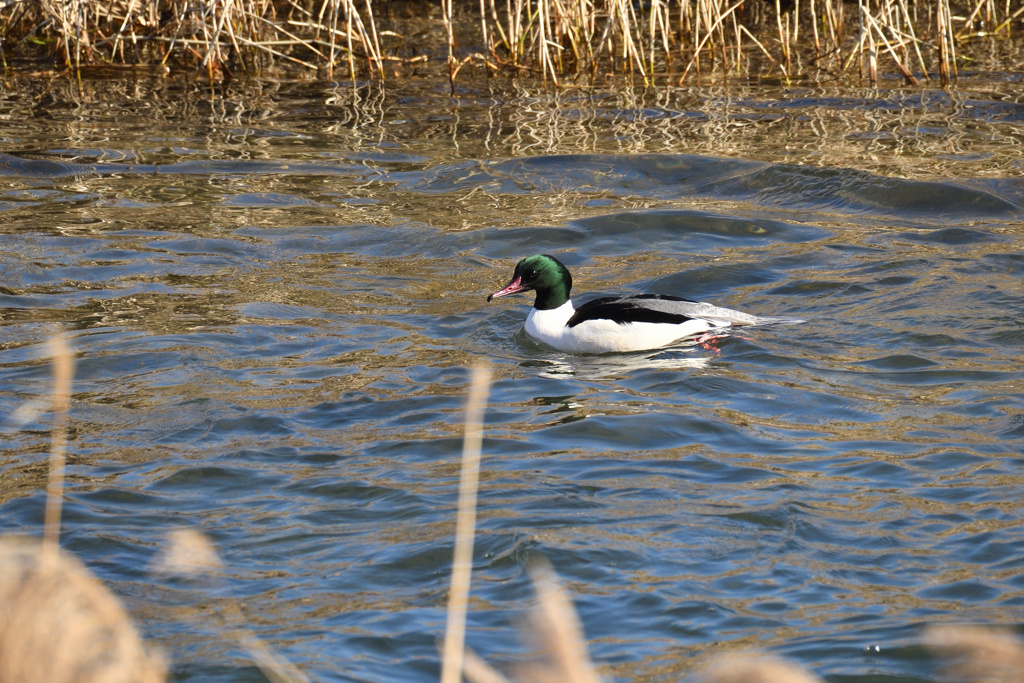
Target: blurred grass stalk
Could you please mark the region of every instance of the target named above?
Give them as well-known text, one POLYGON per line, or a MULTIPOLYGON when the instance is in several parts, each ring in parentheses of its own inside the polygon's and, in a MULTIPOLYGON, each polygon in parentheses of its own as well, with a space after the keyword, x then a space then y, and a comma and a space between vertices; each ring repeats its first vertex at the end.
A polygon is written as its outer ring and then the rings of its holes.
POLYGON ((476 517, 476 505, 482 442, 482 425, 490 383, 490 370, 479 366, 472 369, 466 408, 462 461, 456 522, 456 529, 451 586, 448 604, 446 633, 443 645, 441 683, 460 683, 464 666, 465 623, 468 607, 476 517))
POLYGON ((46 681, 50 683, 160 683, 166 679, 166 664, 160 653, 149 650, 117 597, 72 554, 61 550, 59 542, 68 431, 68 414, 75 360, 71 346, 64 334, 56 333, 47 346, 53 361, 53 385, 48 403, 37 404, 23 413, 13 425, 36 418, 48 404, 53 413, 42 543, 27 537, 0 534, 0 683, 20 681, 46 681))
POLYGON ((422 61, 423 55, 445 53, 452 84, 464 63, 483 61, 491 71, 533 76, 556 84, 624 73, 647 85, 666 75, 682 82, 687 76, 711 72, 764 75, 752 54, 787 80, 812 68, 834 79, 856 71, 872 83, 877 82, 883 54, 910 85, 937 72, 944 85, 956 77, 957 42, 989 36, 1008 36, 1024 8, 987 0, 856 0, 856 22, 847 22, 843 0, 601 0, 434 0, 414 5, 423 13, 414 32, 428 42, 435 33, 426 29, 439 13, 447 45, 413 44, 397 31, 378 28, 393 23, 394 7, 386 0, 0 0, 0 48, 25 52, 40 46, 69 69, 101 65, 193 65, 215 82, 239 73, 256 74, 280 61, 320 72, 333 80, 335 67, 345 64, 349 78, 386 78, 386 64, 422 61), (799 43, 800 31, 809 32, 813 40, 799 43))
POLYGON ((44 547, 56 552, 59 545, 61 511, 62 507, 68 424, 68 414, 74 367, 74 363, 71 348, 65 336, 59 332, 49 341, 49 352, 53 360, 53 387, 51 397, 53 419, 46 500, 44 512, 44 547))
MULTIPOLYGON (((582 625, 570 598, 550 564, 540 556, 530 559, 529 571, 537 597, 520 629, 521 638, 532 647, 533 655, 529 660, 518 662, 510 679, 465 645, 466 623, 470 589, 484 418, 492 372, 483 365, 471 370, 465 414, 465 422, 451 583, 448 602, 446 632, 442 647, 440 683, 559 683, 602 683, 602 679, 589 655, 582 625)), ((822 683, 821 679, 797 665, 769 656, 752 653, 733 653, 713 658, 700 679, 705 683, 822 683)))
MULTIPOLYGON (((60 548, 60 532, 68 434, 70 398, 75 365, 73 349, 64 333, 56 332, 46 347, 53 362, 53 385, 48 401, 36 401, 0 426, 20 428, 50 407, 53 415, 42 542, 13 535, 0 535, 0 646, 0 683, 39 681, 50 683, 162 683, 167 677, 166 662, 160 652, 148 648, 118 598, 75 556, 60 548)), ((223 565, 210 540, 196 530, 180 529, 170 533, 168 546, 160 553, 154 566, 159 572, 181 575, 218 575, 223 565)), ((310 683, 304 673, 260 640, 250 631, 240 610, 230 603, 223 611, 224 625, 272 683, 310 683)))
MULTIPOLYGON (((476 530, 476 507, 481 455, 484 415, 492 374, 485 365, 472 368, 465 414, 465 423, 451 584, 447 612, 446 632, 442 648, 440 683, 460 683, 465 679, 473 683, 508 683, 508 679, 465 646, 466 620, 471 579, 473 549, 476 530)), ((539 598, 529 617, 529 627, 524 633, 541 656, 539 663, 521 666, 516 680, 533 683, 601 683, 589 658, 581 626, 568 596, 559 584, 552 568, 543 559, 531 563, 530 573, 539 598)))

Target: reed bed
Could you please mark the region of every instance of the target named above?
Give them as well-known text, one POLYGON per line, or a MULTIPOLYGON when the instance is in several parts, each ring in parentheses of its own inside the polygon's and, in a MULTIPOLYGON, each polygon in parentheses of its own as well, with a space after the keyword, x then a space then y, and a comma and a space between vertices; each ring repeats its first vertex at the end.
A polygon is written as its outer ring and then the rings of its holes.
POLYGON ((1017 37, 1024 22, 1024 5, 1014 0, 654 0, 638 3, 627 0, 218 0, 0 0, 0 48, 3 58, 44 58, 73 72, 103 67, 191 70, 213 81, 267 73, 269 69, 294 67, 326 78, 379 79, 400 78, 424 64, 445 67, 452 84, 471 65, 476 72, 534 78, 555 85, 587 83, 623 74, 639 83, 684 82, 712 75, 717 77, 876 81, 893 73, 912 85, 927 81, 952 82, 962 61, 1000 41, 1017 37))

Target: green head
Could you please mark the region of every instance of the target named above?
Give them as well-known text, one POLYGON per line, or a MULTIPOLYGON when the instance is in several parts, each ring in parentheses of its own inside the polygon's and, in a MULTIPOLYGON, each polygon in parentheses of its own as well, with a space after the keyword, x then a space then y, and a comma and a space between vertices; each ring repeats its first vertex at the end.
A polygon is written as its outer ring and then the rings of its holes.
POLYGON ((516 265, 511 282, 504 288, 487 297, 488 301, 514 293, 535 290, 537 294, 534 307, 541 310, 547 310, 557 308, 568 301, 572 283, 571 275, 564 265, 552 256, 539 254, 525 258, 516 265))

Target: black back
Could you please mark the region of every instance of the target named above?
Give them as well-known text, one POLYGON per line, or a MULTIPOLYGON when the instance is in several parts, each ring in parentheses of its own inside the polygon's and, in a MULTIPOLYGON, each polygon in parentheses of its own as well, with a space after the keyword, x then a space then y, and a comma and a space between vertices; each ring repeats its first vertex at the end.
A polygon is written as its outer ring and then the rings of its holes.
POLYGON ((691 300, 666 295, 646 294, 633 295, 601 298, 589 301, 578 308, 567 323, 567 327, 572 328, 589 320, 605 319, 613 321, 620 325, 637 322, 679 324, 692 319, 692 317, 645 306, 645 301, 655 300, 671 302, 698 303, 691 300))

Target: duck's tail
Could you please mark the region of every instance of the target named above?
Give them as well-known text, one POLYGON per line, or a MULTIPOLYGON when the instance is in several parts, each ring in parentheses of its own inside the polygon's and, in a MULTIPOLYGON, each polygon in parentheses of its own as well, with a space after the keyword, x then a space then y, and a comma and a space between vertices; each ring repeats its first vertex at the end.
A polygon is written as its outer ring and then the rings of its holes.
POLYGON ((807 320, 785 317, 767 317, 757 316, 755 321, 752 323, 755 325, 786 325, 807 323, 807 320))

